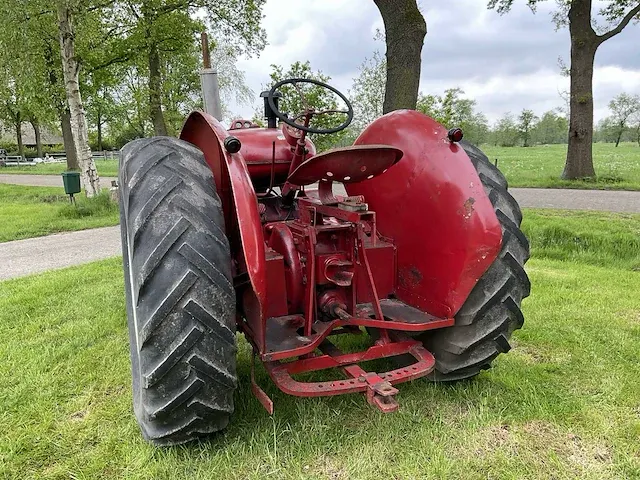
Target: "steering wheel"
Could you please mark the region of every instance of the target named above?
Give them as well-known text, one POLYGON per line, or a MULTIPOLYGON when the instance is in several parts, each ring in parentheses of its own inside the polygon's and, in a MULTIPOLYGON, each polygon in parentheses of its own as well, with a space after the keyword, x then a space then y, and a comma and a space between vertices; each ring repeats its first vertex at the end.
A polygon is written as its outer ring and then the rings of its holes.
POLYGON ((268 102, 271 109, 279 119, 290 126, 305 132, 316 134, 330 134, 343 130, 349 126, 353 119, 353 108, 347 97, 335 88, 323 82, 311 79, 295 78, 278 81, 270 90, 268 96, 268 102), (348 108, 344 110, 331 109, 320 111, 311 108, 299 84, 306 83, 315 85, 329 90, 339 96, 344 102, 348 108), (298 93, 300 97, 305 110, 293 118, 290 118, 277 109, 274 99, 275 92, 282 86, 292 84, 298 93), (313 116, 317 116, 337 113, 342 114, 347 116, 346 120, 337 127, 323 129, 310 127, 308 124, 313 116), (296 122, 297 119, 305 119, 303 124, 296 122))

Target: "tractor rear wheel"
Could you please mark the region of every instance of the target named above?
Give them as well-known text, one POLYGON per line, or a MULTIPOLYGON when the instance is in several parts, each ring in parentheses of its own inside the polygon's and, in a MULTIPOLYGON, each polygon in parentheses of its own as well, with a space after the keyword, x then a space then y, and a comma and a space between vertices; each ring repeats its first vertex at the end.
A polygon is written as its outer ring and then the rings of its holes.
POLYGON ((134 411, 145 439, 159 445, 179 444, 225 428, 233 411, 233 395, 236 387, 235 296, 231 280, 231 261, 229 244, 224 231, 224 217, 212 174, 201 152, 190 144, 174 138, 158 137, 132 141, 122 149, 119 174, 122 245, 133 386, 134 411))
POLYGON ((522 214, 516 200, 507 192, 507 181, 503 175, 478 148, 466 142, 461 143, 477 171, 502 227, 502 248, 497 258, 480 279, 455 317, 455 325, 445 329, 424 333, 419 337, 436 358, 436 368, 429 378, 435 381, 453 381, 475 376, 482 370, 490 368, 491 362, 501 353, 507 352, 510 348, 509 339, 513 331, 522 327, 524 319, 520 309, 521 301, 530 294, 530 282, 523 267, 529 256, 529 242, 520 229, 522 214))

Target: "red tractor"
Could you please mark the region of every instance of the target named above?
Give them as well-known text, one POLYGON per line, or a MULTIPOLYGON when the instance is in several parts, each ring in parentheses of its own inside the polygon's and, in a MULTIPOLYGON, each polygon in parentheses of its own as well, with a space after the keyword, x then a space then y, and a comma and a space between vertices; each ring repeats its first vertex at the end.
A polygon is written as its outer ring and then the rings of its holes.
MULTIPOLYGON (((301 78, 278 82, 264 95, 268 129, 244 120, 234 121, 229 131, 209 114, 194 111, 186 121, 179 139, 160 137, 133 141, 123 148, 120 169, 121 229, 132 365, 134 410, 145 438, 158 445, 182 443, 225 428, 233 412, 236 385, 236 330, 243 333, 276 386, 285 393, 305 397, 363 392, 369 404, 387 413, 398 409, 396 385, 422 377, 435 381, 452 381, 475 376, 510 348, 509 337, 524 324, 520 304, 531 288, 523 266, 529 255, 529 244, 520 229, 522 216, 504 177, 477 148, 463 141, 460 129, 448 130, 432 119, 415 111, 394 111, 372 122, 351 146, 318 153, 306 134, 323 135, 346 129, 354 115, 347 97, 329 85, 301 78), (278 110, 282 86, 303 96, 307 84, 331 90, 345 105, 344 110, 318 111, 308 105, 295 117, 278 110), (371 339, 363 351, 344 353, 330 339, 339 334, 354 335, 368 333, 371 339), (337 368, 344 374, 330 381, 300 382, 299 374, 337 368), (393 370, 377 373, 365 370, 360 363, 395 356, 393 370), (314 122, 323 117, 345 116, 341 124, 331 128, 314 128, 314 122), (333 183, 343 184, 340 192, 333 192, 333 183)), ((255 396, 270 413, 274 403, 256 383, 252 367, 251 384, 255 396)))

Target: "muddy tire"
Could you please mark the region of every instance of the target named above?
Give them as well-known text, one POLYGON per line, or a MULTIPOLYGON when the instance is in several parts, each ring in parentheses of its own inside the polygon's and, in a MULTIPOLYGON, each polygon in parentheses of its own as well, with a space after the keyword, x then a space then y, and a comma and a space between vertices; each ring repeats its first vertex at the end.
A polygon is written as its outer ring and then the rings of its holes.
POLYGON ((490 367, 492 361, 501 353, 506 353, 511 348, 509 340, 513 331, 523 326, 523 316, 520 309, 521 301, 530 294, 530 282, 523 267, 529 256, 529 243, 520 228, 522 213, 516 201, 507 191, 507 180, 478 148, 466 142, 461 143, 477 171, 502 227, 502 248, 497 258, 480 279, 455 317, 456 322, 453 327, 426 333, 419 337, 436 358, 436 368, 429 378, 435 381, 451 381, 469 378, 490 367))
POLYGON ((183 443, 226 428, 233 410, 233 395, 236 387, 235 296, 231 280, 231 260, 228 240, 225 235, 223 213, 212 175, 201 152, 190 144, 173 138, 158 137, 132 141, 123 148, 120 163, 119 186, 123 259, 132 369, 134 411, 144 437, 154 444, 167 445, 183 443))

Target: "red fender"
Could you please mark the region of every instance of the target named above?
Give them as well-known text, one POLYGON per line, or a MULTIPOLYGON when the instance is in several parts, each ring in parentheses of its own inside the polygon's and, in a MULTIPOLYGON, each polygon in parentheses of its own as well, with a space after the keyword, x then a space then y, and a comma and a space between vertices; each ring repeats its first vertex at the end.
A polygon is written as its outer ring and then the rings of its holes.
POLYGON ((398 284, 396 295, 402 300, 437 317, 450 317, 457 313, 479 278, 490 266, 500 251, 502 236, 500 224, 473 165, 462 147, 448 140, 446 129, 434 120, 416 111, 402 110, 389 113, 370 124, 355 141, 355 145, 372 144, 386 144, 402 149, 404 157, 385 173, 373 179, 345 186, 349 195, 364 195, 370 209, 376 212, 379 233, 394 240, 397 249, 398 284))
POLYGON ((204 154, 206 160, 214 175, 217 190, 222 202, 228 235, 232 237, 235 230, 239 231, 240 243, 231 240, 232 253, 238 254, 237 249, 241 249, 255 297, 258 303, 255 307, 254 314, 263 317, 266 304, 266 270, 265 247, 256 195, 243 157, 240 152, 233 154, 228 153, 223 145, 224 139, 230 135, 224 127, 213 117, 206 113, 197 111, 191 113, 185 122, 180 137, 198 147, 204 154))

